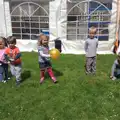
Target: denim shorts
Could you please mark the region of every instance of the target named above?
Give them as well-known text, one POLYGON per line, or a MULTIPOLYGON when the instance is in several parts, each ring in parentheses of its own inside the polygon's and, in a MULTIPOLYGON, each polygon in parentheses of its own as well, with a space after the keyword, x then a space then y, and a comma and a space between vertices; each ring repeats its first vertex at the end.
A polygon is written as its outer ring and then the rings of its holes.
POLYGON ((43 63, 39 62, 39 67, 40 69, 44 69, 52 67, 51 62, 49 61, 47 61, 43 63))

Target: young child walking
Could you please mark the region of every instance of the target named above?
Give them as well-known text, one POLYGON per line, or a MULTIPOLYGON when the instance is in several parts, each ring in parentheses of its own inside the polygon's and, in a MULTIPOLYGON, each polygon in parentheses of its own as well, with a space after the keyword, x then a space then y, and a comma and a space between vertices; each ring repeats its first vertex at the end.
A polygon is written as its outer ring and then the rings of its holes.
POLYGON ((98 44, 98 40, 96 37, 95 39, 95 35, 97 31, 95 27, 91 27, 89 30, 89 34, 88 38, 85 42, 85 47, 84 47, 86 55, 86 63, 85 67, 86 69, 86 74, 95 74, 96 72, 96 55, 98 44))
POLYGON ((7 82, 8 78, 8 64, 6 60, 5 59, 5 50, 6 50, 4 38, 2 37, 0 37, 0 81, 5 82, 3 83, 7 82))
POLYGON ((57 81, 52 70, 52 66, 50 60, 49 47, 48 46, 49 40, 48 36, 47 36, 43 34, 41 34, 38 41, 38 52, 39 60, 40 74, 40 84, 42 84, 45 78, 45 72, 47 71, 54 83, 58 82, 57 81))
POLYGON ((118 57, 117 58, 114 62, 112 66, 111 73, 110 79, 111 78, 112 80, 116 80, 119 76, 120 78, 120 53, 118 53, 118 57))
POLYGON ((16 47, 16 38, 12 36, 11 35, 8 39, 8 47, 5 51, 5 59, 10 62, 10 70, 12 75, 16 77, 16 85, 18 86, 20 84, 21 80, 21 73, 22 69, 21 64, 21 54, 18 47, 16 47))

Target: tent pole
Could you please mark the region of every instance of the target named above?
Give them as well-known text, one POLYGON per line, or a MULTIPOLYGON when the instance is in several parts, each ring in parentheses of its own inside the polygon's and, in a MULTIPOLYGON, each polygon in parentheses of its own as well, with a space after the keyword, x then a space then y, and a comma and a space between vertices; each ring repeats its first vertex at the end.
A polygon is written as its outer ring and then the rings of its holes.
POLYGON ((116 27, 117 25, 116 29, 117 27, 116 32, 116 40, 120 39, 118 38, 119 34, 118 36, 119 31, 119 27, 120 17, 120 0, 117 0, 117 16, 116 27))

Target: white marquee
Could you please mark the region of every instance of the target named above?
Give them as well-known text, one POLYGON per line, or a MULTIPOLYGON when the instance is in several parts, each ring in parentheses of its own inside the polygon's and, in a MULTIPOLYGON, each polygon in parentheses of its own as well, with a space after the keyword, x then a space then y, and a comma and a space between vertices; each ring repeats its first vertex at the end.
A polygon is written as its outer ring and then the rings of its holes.
POLYGON ((84 52, 84 42, 86 39, 88 35, 88 31, 89 27, 93 26, 97 27, 98 31, 97 35, 96 36, 99 40, 99 44, 98 53, 106 54, 111 53, 111 48, 112 50, 113 43, 115 40, 115 33, 117 28, 116 24, 117 16, 117 0, 56 0, 52 1, 46 0, 31 0, 31 2, 25 2, 25 0, 21 0, 23 1, 19 2, 16 0, 6 1, 8 0, 1 0, 0 7, 1 22, 0 23, 1 26, 0 31, 0 35, 3 36, 8 37, 6 36, 12 35, 16 36, 18 40, 17 44, 20 48, 21 51, 36 51, 37 47, 36 43, 37 41, 37 37, 40 33, 41 32, 45 32, 45 31, 49 32, 50 38, 50 48, 54 48, 54 42, 53 40, 59 37, 62 42, 62 53, 79 54, 83 54, 84 52))

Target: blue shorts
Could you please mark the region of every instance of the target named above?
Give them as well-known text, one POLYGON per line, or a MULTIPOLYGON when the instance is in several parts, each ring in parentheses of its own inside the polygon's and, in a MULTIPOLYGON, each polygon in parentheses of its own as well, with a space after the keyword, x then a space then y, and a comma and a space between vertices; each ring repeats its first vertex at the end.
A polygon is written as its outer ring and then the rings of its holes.
POLYGON ((39 67, 42 71, 43 68, 43 70, 48 68, 52 67, 52 66, 50 61, 47 61, 43 63, 39 62, 39 67))

